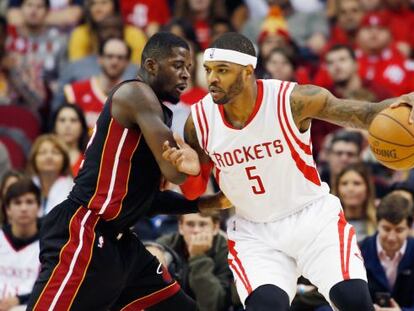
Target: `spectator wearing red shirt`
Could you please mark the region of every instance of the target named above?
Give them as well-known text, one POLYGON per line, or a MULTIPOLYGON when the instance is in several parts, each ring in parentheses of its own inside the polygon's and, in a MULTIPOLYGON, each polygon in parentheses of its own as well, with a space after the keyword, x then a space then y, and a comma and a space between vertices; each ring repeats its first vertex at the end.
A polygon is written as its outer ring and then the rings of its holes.
POLYGON ((80 106, 85 114, 86 119, 89 130, 92 130, 102 109, 108 94, 113 87, 119 83, 124 72, 129 64, 130 50, 126 43, 122 39, 116 38, 112 38, 103 42, 99 48, 99 61, 102 71, 99 75, 93 77, 87 80, 79 81, 66 85, 64 89, 67 102, 72 104, 76 104, 80 106))
POLYGON ((133 25, 144 30, 149 37, 156 33, 159 29, 169 21, 171 15, 169 9, 167 0, 129 0, 127 1, 120 1, 120 8, 122 16, 125 22, 129 24, 133 25))
POLYGON ((368 14, 363 18, 357 39, 359 49, 356 53, 359 65, 359 73, 362 78, 376 84, 377 86, 382 87, 390 92, 396 97, 406 92, 410 91, 409 78, 409 74, 405 66, 406 60, 405 56, 400 53, 393 43, 393 39, 387 16, 384 12, 376 12, 368 14))
POLYGON ((336 44, 346 44, 355 47, 355 38, 359 28, 361 22, 364 15, 364 11, 361 2, 358 0, 342 0, 338 2, 337 13, 337 20, 336 24, 332 27, 331 32, 331 37, 329 43, 330 47, 336 44))

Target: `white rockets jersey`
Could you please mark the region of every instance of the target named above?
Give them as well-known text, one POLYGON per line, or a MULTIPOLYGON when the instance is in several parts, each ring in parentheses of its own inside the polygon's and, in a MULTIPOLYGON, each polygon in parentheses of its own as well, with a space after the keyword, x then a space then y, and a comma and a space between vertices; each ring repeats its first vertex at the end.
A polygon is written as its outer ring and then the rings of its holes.
POLYGON ((191 112, 200 145, 214 163, 214 174, 221 189, 236 208, 236 213, 246 219, 256 222, 267 222, 276 220, 294 213, 305 207, 310 203, 328 194, 330 189, 327 184, 321 182, 312 154, 310 138, 310 130, 302 133, 298 130, 293 120, 289 97, 296 83, 268 79, 270 80, 257 80, 257 100, 252 114, 243 129, 236 129, 224 118, 224 107, 213 102, 211 95, 207 95, 198 103, 192 106, 191 112))
POLYGON ((39 241, 34 242, 17 251, 12 246, 2 230, 0 230, 0 300, 9 296, 30 294, 40 269, 39 254, 39 241))

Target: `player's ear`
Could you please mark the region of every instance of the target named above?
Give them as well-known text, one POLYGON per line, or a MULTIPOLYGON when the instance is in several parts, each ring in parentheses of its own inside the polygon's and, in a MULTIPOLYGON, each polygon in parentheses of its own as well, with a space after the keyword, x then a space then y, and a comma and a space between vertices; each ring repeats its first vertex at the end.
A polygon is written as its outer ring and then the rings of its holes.
POLYGON ((156 75, 158 73, 159 65, 155 60, 151 58, 147 58, 144 63, 144 68, 148 73, 152 75, 156 75))
POLYGON ((247 78, 249 78, 253 76, 254 74, 254 69, 252 65, 247 65, 244 70, 247 78))

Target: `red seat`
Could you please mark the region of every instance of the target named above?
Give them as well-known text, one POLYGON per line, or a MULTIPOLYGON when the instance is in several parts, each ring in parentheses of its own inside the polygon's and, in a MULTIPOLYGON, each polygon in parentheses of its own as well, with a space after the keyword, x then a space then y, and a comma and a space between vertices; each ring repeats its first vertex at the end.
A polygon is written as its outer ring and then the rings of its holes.
POLYGON ((4 144, 8 151, 11 163, 14 169, 18 170, 22 170, 25 168, 26 162, 26 157, 22 147, 11 138, 10 137, 1 135, 0 137, 0 141, 4 144))
POLYGON ((30 139, 32 143, 40 133, 40 122, 38 118, 30 111, 26 108, 14 105, 8 105, 4 106, 0 106, 0 127, 17 128, 22 130, 29 140, 30 139))

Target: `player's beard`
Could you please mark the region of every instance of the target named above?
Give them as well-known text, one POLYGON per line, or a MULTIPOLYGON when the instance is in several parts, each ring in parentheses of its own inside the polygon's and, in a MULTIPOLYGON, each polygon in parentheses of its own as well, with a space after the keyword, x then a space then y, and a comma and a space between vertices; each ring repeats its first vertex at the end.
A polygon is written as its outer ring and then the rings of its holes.
POLYGON ((215 101, 214 102, 214 103, 219 105, 223 105, 229 102, 235 97, 241 93, 244 87, 244 85, 242 77, 242 72, 239 72, 235 82, 231 84, 227 92, 224 93, 224 96, 215 101))

